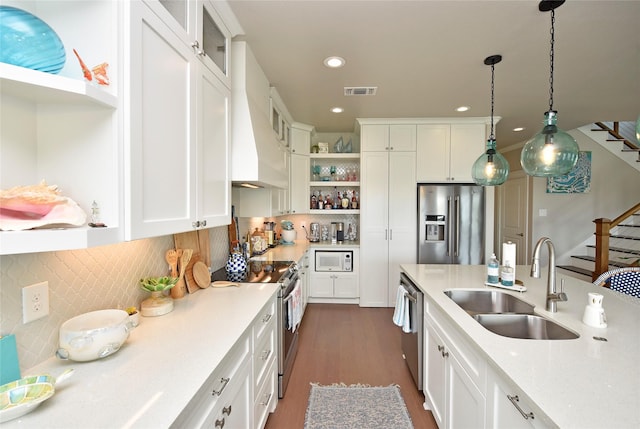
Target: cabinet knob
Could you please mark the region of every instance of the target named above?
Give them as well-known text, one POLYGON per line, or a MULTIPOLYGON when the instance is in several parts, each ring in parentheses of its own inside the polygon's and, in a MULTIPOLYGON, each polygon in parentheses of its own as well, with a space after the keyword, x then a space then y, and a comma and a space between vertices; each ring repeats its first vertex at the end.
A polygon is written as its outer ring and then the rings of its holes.
POLYGON ((195 41, 191 43, 191 45, 193 48, 198 49, 199 47, 199 43, 196 39, 195 41))
POLYGON ((222 414, 228 416, 230 416, 232 410, 232 406, 230 405, 226 407, 223 407, 222 414))
POLYGON ((201 223, 201 226, 204 227, 207 225, 207 221, 205 220, 204 219, 201 223))
POLYGON ((222 429, 224 427, 225 423, 225 419, 224 418, 220 420, 216 419, 215 424, 215 428, 219 428, 222 429))

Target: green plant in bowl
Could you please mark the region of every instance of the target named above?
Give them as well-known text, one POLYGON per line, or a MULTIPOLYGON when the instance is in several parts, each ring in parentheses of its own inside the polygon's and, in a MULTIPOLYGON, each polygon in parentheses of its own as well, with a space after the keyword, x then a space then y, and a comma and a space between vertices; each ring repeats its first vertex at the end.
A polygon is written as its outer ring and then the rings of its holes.
POLYGON ((168 290, 172 288, 177 282, 179 278, 174 278, 166 276, 162 277, 151 277, 143 279, 140 279, 139 283, 140 283, 142 289, 149 292, 155 292, 168 290))

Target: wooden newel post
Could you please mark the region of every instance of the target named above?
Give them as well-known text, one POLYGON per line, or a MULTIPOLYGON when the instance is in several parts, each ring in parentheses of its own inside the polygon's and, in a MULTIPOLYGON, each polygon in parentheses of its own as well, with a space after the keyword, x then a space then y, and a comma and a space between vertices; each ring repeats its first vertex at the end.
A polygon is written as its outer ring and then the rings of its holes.
POLYGON ((595 269, 592 276, 592 281, 595 281, 599 275, 607 271, 608 271, 609 242, 611 223, 611 219, 600 218, 593 221, 596 225, 595 238, 596 236, 595 261, 595 269))

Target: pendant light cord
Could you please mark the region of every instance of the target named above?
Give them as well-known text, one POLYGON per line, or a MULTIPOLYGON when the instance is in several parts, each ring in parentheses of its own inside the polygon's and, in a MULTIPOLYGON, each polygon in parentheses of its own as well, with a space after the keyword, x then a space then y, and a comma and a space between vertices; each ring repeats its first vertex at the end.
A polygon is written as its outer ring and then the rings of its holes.
POLYGON ((551 47, 550 52, 550 76, 549 81, 550 85, 549 96, 550 94, 549 103, 549 111, 553 111, 553 94, 554 72, 554 54, 555 32, 555 9, 551 9, 551 23, 550 36, 551 34, 550 43, 551 47))
POLYGON ((494 131, 494 70, 495 64, 491 64, 491 123, 490 138, 491 140, 495 140, 494 131))

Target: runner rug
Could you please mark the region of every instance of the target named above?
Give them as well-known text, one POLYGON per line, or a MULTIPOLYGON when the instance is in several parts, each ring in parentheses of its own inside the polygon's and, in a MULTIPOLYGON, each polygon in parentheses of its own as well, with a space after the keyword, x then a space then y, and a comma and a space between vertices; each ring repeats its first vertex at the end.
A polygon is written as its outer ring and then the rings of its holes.
POLYGON ((304 429, 374 429, 413 429, 412 422, 398 385, 392 385, 385 387, 373 387, 366 385, 354 385, 336 384, 328 386, 323 386, 312 383, 308 406, 305 417, 304 429))

